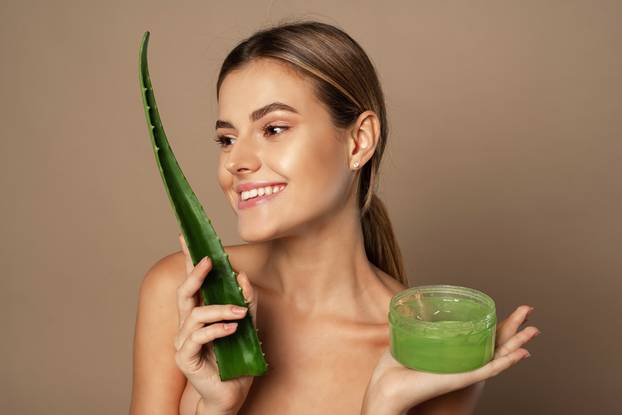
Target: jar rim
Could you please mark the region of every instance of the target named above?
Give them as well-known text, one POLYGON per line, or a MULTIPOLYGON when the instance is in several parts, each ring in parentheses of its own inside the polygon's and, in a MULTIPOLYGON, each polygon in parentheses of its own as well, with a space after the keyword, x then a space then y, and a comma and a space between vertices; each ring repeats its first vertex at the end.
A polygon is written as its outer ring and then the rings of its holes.
POLYGON ((428 330, 441 328, 436 322, 428 321, 405 317, 396 312, 396 307, 399 301, 405 297, 420 292, 423 294, 439 294, 456 295, 472 299, 489 308, 489 310, 482 318, 470 321, 462 321, 448 322, 441 329, 445 331, 454 328, 459 330, 463 330, 470 325, 475 330, 487 330, 491 325, 496 324, 496 309, 494 300, 488 295, 483 292, 472 288, 446 284, 437 284, 435 285, 426 285, 411 287, 399 292, 392 297, 389 308, 389 320, 390 324, 407 325, 411 327, 418 327, 428 330))

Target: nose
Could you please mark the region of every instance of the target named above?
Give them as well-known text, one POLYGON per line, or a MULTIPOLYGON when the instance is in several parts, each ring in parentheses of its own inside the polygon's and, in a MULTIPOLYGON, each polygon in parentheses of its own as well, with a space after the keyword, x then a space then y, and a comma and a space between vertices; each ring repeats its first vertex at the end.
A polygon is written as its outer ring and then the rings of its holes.
POLYGON ((258 155, 256 144, 252 138, 253 137, 238 137, 228 153, 225 165, 226 169, 233 175, 237 175, 241 173, 249 173, 257 170, 261 164, 258 155))

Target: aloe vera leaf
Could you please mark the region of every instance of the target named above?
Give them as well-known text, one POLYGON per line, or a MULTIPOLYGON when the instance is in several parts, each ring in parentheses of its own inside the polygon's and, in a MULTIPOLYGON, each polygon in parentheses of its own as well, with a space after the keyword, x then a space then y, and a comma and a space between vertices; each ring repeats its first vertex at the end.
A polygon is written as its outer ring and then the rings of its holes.
MULTIPOLYGON (((212 261, 212 267, 200 290, 204 304, 233 304, 248 307, 236 278, 237 273, 233 270, 222 244, 203 208, 189 184, 179 165, 169 144, 161 122, 148 70, 147 53, 150 32, 146 30, 141 41, 139 57, 139 79, 146 118, 158 168, 174 212, 185 239, 194 265, 198 263, 204 256, 209 256, 212 261)), ((238 321, 238 328, 232 335, 214 340, 214 350, 221 380, 227 380, 243 376, 256 376, 264 374, 267 370, 267 365, 256 330, 249 311, 244 318, 238 321)))

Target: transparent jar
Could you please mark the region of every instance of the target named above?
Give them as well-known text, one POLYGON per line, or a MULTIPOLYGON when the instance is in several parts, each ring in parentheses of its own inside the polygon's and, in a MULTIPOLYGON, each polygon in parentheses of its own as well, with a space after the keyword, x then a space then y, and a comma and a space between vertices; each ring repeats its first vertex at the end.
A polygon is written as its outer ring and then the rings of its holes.
POLYGON ((494 354, 497 317, 495 304, 490 296, 471 288, 449 285, 427 285, 425 286, 413 287, 398 293, 391 299, 389 317, 391 352, 394 358, 406 367, 418 370, 437 373, 457 373, 477 369, 490 361, 494 354))

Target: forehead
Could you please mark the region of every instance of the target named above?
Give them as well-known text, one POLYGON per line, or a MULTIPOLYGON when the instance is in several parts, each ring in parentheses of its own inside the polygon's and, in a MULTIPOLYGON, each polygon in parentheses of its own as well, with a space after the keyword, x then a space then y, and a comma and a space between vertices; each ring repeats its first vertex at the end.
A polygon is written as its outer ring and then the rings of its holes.
POLYGON ((227 75, 221 85, 218 102, 220 116, 227 118, 246 117, 254 110, 275 101, 282 102, 294 107, 302 114, 313 112, 320 104, 314 94, 312 82, 308 78, 304 77, 286 64, 275 59, 260 59, 251 62, 227 75))

